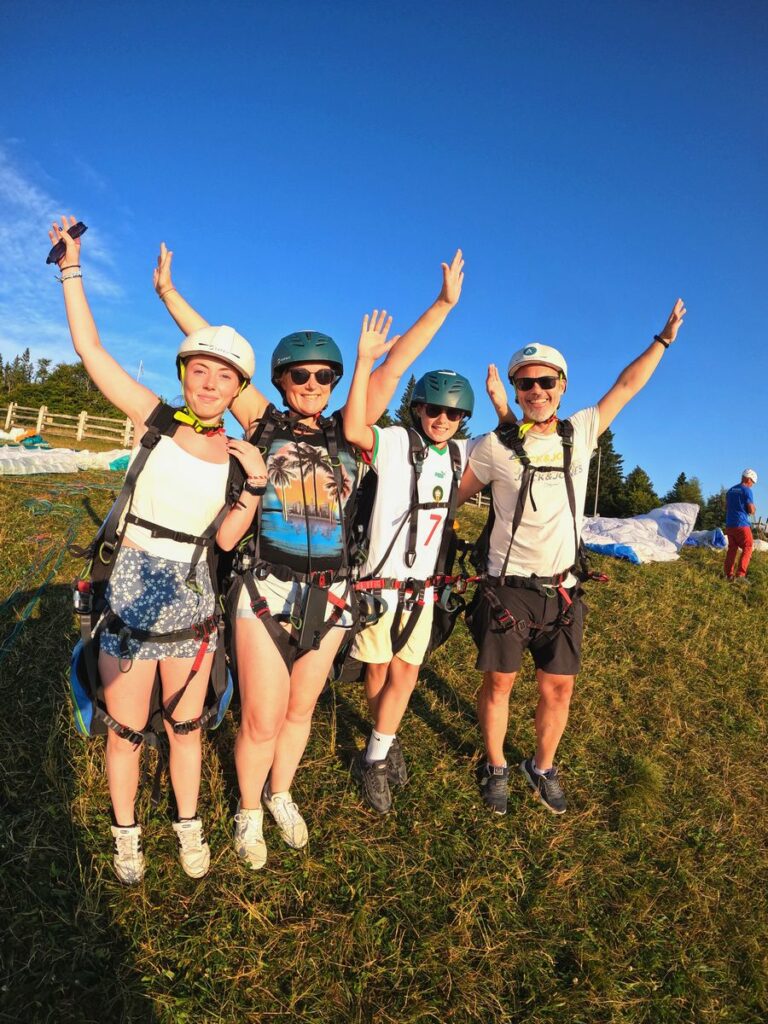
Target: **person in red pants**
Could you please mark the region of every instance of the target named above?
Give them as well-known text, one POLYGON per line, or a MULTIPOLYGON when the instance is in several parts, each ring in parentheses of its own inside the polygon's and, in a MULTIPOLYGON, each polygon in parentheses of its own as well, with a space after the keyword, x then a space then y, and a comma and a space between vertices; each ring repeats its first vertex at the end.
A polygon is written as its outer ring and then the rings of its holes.
POLYGON ((726 496, 726 533, 728 540, 728 547, 724 568, 725 577, 730 583, 735 579, 745 579, 753 548, 753 540, 749 517, 755 513, 755 507, 752 487, 757 481, 757 473, 752 469, 745 469, 742 474, 741 482, 728 490, 726 496), (738 568, 734 575, 738 551, 742 552, 738 568))

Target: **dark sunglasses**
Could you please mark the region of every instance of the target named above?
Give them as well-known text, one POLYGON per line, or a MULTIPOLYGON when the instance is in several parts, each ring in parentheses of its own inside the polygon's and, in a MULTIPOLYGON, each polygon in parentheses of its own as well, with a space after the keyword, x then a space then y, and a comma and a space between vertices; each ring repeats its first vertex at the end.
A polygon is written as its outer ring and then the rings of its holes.
POLYGON ((317 383, 324 386, 333 384, 337 379, 337 374, 332 368, 324 368, 317 371, 310 371, 301 367, 293 367, 288 370, 292 381, 296 385, 306 384, 310 377, 314 377, 317 383))
POLYGON ((536 383, 543 389, 548 390, 555 388, 558 382, 561 378, 561 375, 548 375, 537 377, 528 377, 516 378, 513 383, 518 390, 523 391, 530 391, 536 383))
POLYGON ((449 408, 429 403, 424 406, 426 414, 431 418, 437 418, 444 412, 449 422, 456 422, 460 420, 465 413, 461 410, 453 408, 449 408))

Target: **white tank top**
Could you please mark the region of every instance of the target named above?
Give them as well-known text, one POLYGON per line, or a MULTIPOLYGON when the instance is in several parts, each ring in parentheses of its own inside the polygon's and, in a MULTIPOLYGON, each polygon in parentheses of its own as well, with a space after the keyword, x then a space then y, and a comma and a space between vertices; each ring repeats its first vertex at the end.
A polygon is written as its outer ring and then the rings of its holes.
MULTIPOLYGON (((185 451, 168 436, 162 436, 151 453, 137 480, 130 511, 138 517, 170 529, 194 535, 201 535, 211 524, 225 503, 229 463, 216 464, 205 461, 185 451)), ((149 530, 129 522, 124 537, 151 555, 179 562, 191 562, 196 546, 164 538, 153 538, 149 530)), ((140 449, 138 445, 131 453, 131 463, 140 449)))

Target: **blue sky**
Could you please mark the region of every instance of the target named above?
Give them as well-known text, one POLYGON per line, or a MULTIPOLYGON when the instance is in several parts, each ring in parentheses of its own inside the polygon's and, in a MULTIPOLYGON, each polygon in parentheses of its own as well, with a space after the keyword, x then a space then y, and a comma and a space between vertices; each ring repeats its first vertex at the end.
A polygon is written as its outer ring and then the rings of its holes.
MULTIPOLYGON (((257 383, 270 394, 268 356, 282 334, 312 326, 334 335, 351 367, 361 315, 374 306, 388 308, 400 332, 431 302, 440 286, 439 264, 461 244, 467 259, 464 297, 414 372, 448 366, 466 374, 480 393, 489 360, 505 367, 511 352, 534 338, 560 347, 571 365, 566 413, 596 401, 662 325, 678 294, 687 301, 688 321, 651 382, 615 422, 616 445, 628 470, 640 463, 663 493, 681 471, 700 477, 706 494, 735 482, 746 464, 768 477, 765 453, 768 194, 768 7, 763 3, 488 3, 183 3, 112 5, 84 1, 75 6, 47 3, 3 6, 0 81, 6 101, 0 113, 0 351, 6 357, 29 345, 34 358, 72 359, 58 287, 44 263, 49 216, 70 210, 88 222, 83 271, 103 340, 130 371, 143 359, 147 383, 169 398, 176 394, 172 362, 179 337, 151 289, 151 270, 161 238, 175 251, 175 283, 210 321, 234 324, 257 352, 257 383)), ((476 433, 492 426, 491 406, 482 398, 471 426, 476 433)))

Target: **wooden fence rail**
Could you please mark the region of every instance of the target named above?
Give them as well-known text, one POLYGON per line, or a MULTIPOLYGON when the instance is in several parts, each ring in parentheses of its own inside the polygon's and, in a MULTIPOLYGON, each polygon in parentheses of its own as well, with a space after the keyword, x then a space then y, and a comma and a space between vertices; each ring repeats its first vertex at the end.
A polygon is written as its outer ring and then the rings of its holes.
POLYGON ((121 446, 127 448, 131 446, 133 434, 133 425, 128 418, 121 419, 92 415, 84 410, 77 415, 50 412, 46 405, 36 408, 20 406, 17 402, 0 408, 0 420, 6 432, 15 427, 34 427, 36 433, 41 434, 46 430, 56 433, 74 434, 77 441, 90 437, 114 441, 121 446))

